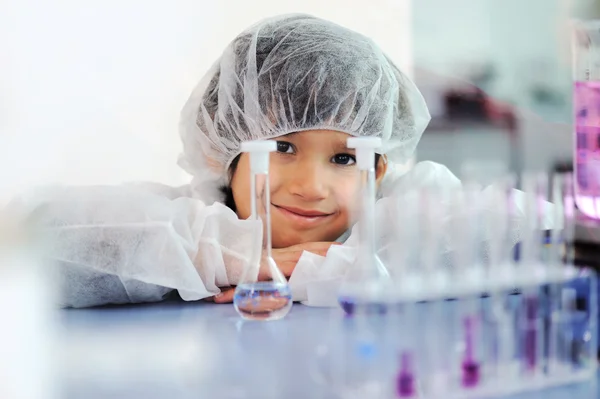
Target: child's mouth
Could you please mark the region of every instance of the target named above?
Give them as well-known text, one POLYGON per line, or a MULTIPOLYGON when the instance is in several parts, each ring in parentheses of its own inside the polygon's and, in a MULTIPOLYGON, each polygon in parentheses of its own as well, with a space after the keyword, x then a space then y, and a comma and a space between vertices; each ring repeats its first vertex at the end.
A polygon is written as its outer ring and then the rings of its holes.
POLYGON ((289 220, 301 224, 313 224, 321 222, 327 218, 333 215, 333 213, 327 213, 315 210, 306 210, 297 208, 280 206, 272 204, 273 207, 289 220))

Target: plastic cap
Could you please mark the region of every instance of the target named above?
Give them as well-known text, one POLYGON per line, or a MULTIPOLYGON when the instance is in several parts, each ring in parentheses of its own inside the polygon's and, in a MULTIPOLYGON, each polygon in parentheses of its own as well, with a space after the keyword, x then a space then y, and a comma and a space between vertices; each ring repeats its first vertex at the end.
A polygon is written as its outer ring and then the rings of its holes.
POLYGON ((273 152, 277 150, 277 142, 272 140, 257 140, 253 141, 248 141, 241 144, 241 152, 247 152, 251 153, 256 152, 263 152, 267 153, 269 152, 273 152))
POLYGON ((358 137, 347 138, 347 147, 356 149, 361 148, 368 148, 373 150, 382 146, 382 142, 381 138, 377 137, 364 137, 356 138, 358 137))
POLYGON ((270 152, 276 151, 277 147, 276 141, 270 140, 259 140, 255 141, 243 142, 241 146, 242 151, 250 153, 250 164, 251 172, 254 173, 267 174, 269 171, 269 164, 270 152))
POLYGON ((377 137, 364 137, 359 138, 351 138, 347 139, 347 147, 356 149, 357 166, 361 170, 368 170, 375 167, 375 149, 381 147, 382 143, 381 139, 377 137))

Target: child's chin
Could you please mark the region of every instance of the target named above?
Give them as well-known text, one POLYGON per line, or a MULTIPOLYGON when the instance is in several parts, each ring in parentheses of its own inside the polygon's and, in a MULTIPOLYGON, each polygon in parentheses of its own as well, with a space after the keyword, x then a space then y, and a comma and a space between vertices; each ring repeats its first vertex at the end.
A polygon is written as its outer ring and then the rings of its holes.
POLYGON ((313 242, 333 242, 344 233, 343 232, 332 238, 332 236, 323 234, 315 234, 315 232, 309 232, 302 234, 301 232, 293 231, 280 231, 282 232, 273 231, 272 236, 272 248, 285 248, 297 245, 313 242))
POLYGON ((273 232, 272 244, 272 248, 285 248, 304 243, 311 242, 306 239, 304 239, 300 236, 293 235, 276 238, 275 237, 277 233, 273 232))

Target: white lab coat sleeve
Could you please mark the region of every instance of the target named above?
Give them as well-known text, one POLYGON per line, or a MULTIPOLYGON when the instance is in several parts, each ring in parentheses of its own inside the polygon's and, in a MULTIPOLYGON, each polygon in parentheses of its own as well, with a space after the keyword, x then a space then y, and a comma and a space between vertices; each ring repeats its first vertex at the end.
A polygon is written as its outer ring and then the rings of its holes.
POLYGON ((253 221, 239 220, 234 212, 219 202, 208 206, 201 200, 177 195, 186 189, 170 189, 166 186, 126 185, 122 186, 56 187, 33 190, 21 196, 8 207, 24 221, 41 229, 43 241, 40 251, 51 267, 59 288, 60 305, 64 307, 83 307, 100 305, 160 301, 171 291, 176 290, 184 300, 197 300, 219 293, 219 288, 236 284, 252 253, 259 247, 260 225, 253 221))

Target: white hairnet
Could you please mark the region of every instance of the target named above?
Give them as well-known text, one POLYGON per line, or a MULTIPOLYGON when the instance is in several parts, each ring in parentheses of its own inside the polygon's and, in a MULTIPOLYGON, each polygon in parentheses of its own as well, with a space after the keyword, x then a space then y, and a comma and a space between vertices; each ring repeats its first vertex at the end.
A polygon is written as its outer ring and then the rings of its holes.
POLYGON ((194 90, 183 110, 180 129, 184 150, 179 164, 193 176, 192 186, 195 192, 210 202, 215 189, 228 183, 228 167, 240 151, 241 141, 272 138, 299 131, 325 129, 340 131, 355 136, 374 136, 383 138, 383 146, 379 152, 387 154, 390 161, 405 162, 413 152, 430 118, 425 102, 417 88, 370 39, 333 23, 307 15, 292 14, 280 16, 264 20, 241 33, 230 44, 194 90))

